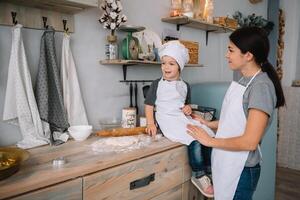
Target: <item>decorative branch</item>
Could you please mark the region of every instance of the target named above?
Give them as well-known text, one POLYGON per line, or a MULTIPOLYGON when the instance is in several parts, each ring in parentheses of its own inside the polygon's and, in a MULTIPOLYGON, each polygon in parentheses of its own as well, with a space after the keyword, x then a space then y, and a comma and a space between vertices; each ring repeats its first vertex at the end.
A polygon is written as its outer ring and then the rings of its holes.
POLYGON ((266 19, 261 16, 256 16, 253 12, 253 14, 246 16, 248 17, 242 15, 242 13, 238 11, 237 10, 233 16, 233 18, 237 20, 240 27, 251 27, 253 26, 263 28, 267 33, 268 34, 271 32, 274 26, 274 24, 273 22, 266 19))
POLYGON ((104 12, 99 20, 100 23, 104 25, 102 26, 106 29, 112 30, 111 31, 112 35, 114 35, 115 30, 123 23, 127 21, 127 17, 123 14, 121 14, 121 12, 123 8, 121 4, 120 0, 104 0, 100 7, 104 12))

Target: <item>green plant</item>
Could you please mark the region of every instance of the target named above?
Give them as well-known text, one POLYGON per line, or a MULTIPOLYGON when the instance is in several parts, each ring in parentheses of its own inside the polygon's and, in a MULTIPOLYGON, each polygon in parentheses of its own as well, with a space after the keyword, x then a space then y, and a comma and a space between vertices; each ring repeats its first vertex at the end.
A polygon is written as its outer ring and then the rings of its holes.
POLYGON ((241 12, 237 11, 236 11, 233 16, 233 18, 237 20, 240 27, 259 27, 264 29, 267 33, 268 34, 271 32, 274 26, 274 24, 273 22, 266 19, 261 16, 256 16, 254 13, 250 15, 246 16, 244 16, 241 12))

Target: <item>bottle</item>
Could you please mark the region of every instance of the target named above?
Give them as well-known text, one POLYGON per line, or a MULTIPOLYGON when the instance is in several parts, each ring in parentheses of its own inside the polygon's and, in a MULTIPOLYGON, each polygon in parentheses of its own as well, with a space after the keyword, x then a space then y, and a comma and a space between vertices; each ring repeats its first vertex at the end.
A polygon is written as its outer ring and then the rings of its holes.
POLYGON ((183 0, 183 15, 188 16, 186 17, 191 17, 192 19, 193 15, 193 0, 183 0))
POLYGON ((206 0, 205 5, 203 17, 207 22, 212 23, 213 23, 213 8, 214 10, 213 0, 206 0))
POLYGON ((107 44, 105 46, 105 51, 106 59, 110 60, 117 59, 118 59, 118 49, 117 40, 117 36, 113 35, 109 35, 108 37, 107 35, 107 44))

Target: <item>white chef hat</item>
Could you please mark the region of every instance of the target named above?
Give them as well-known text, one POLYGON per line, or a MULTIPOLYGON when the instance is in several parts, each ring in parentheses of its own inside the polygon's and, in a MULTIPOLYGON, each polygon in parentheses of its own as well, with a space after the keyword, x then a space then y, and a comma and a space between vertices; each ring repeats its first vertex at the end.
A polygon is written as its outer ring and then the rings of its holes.
POLYGON ((187 64, 189 60, 189 58, 188 49, 182 44, 177 40, 173 41, 170 41, 164 44, 160 47, 158 51, 160 58, 161 58, 166 55, 171 57, 175 59, 177 62, 181 70, 182 71, 186 63, 187 64))

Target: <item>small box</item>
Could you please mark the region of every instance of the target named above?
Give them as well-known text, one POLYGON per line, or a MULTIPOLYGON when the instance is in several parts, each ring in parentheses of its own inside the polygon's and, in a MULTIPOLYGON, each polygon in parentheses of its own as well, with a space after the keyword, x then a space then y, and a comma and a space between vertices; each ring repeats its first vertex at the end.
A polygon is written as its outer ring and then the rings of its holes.
POLYGON ((199 107, 195 109, 192 109, 194 114, 197 114, 203 117, 205 120, 210 121, 214 120, 216 119, 215 115, 216 113, 216 109, 214 108, 201 106, 197 106, 199 107))
POLYGON ((188 49, 189 53, 189 57, 190 57, 188 64, 198 64, 199 50, 199 44, 198 42, 182 40, 178 40, 188 49))
POLYGON ((238 27, 238 23, 237 20, 227 17, 214 17, 213 19, 213 23, 216 24, 223 26, 230 27, 228 28, 236 29, 238 27))

